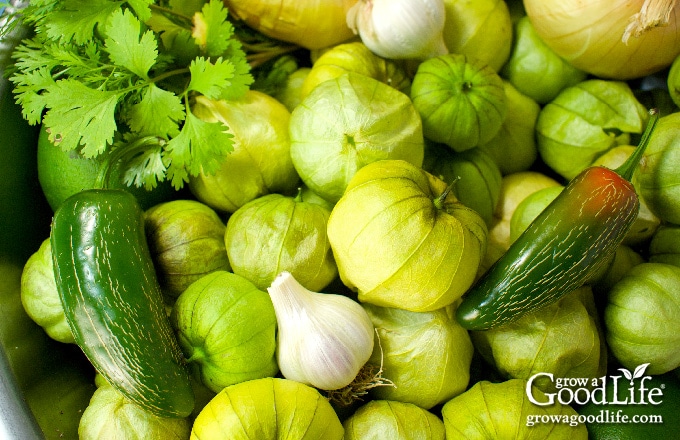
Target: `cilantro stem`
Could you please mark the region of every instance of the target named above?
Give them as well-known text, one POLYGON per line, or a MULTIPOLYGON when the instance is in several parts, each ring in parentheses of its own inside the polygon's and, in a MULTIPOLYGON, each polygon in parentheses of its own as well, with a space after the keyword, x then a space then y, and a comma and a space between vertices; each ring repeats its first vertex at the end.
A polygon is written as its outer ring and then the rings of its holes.
POLYGON ((165 14, 174 16, 181 19, 191 22, 192 21, 192 17, 187 16, 176 11, 172 9, 165 7, 152 3, 150 4, 149 5, 150 9, 153 9, 157 11, 165 14))
POLYGON ((163 72, 163 73, 155 77, 150 79, 150 82, 155 83, 159 82, 170 77, 178 75, 182 75, 190 72, 190 70, 187 66, 186 68, 180 68, 170 71, 163 72))
POLYGON ((257 53, 252 53, 247 55, 246 58, 251 68, 255 68, 280 55, 283 55, 294 51, 300 48, 297 46, 282 46, 284 47, 279 47, 273 50, 269 50, 257 53))

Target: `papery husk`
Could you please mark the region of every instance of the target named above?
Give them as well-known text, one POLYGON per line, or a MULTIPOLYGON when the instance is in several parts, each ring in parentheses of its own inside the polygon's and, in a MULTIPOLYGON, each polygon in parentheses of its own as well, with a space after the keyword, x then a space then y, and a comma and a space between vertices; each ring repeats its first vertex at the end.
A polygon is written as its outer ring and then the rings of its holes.
POLYGON ((374 324, 380 345, 376 344, 370 362, 376 363, 381 360, 383 375, 392 382, 395 386, 375 388, 369 392, 373 398, 410 403, 425 409, 430 409, 461 393, 467 388, 470 378, 470 367, 474 350, 468 332, 455 321, 453 305, 430 312, 412 312, 395 308, 388 308, 364 304, 365 308, 374 324))
POLYGON ((349 184, 345 193, 331 213, 328 225, 328 235, 343 283, 357 292, 359 301, 386 307, 395 307, 413 311, 432 311, 453 303, 467 290, 474 280, 486 247, 487 228, 479 214, 457 201, 444 182, 414 165, 402 160, 382 160, 370 164, 359 170, 349 184))
POLYGON ((618 282, 611 288, 604 311, 604 318, 607 342, 614 357, 625 367, 632 371, 638 366, 648 362, 647 374, 662 374, 680 367, 680 352, 677 348, 680 343, 680 335, 677 331, 680 321, 680 268, 671 264, 649 262, 636 265, 618 282))
MULTIPOLYGON (((476 347, 488 361, 507 379, 527 379, 538 373, 550 373, 557 377, 598 378, 605 374, 607 366, 607 352, 595 307, 591 288, 586 286, 567 295, 558 302, 530 313, 516 321, 491 330, 474 332, 471 336, 476 347)), ((553 381, 537 380, 533 384, 544 392, 556 392, 553 381)))
POLYGON ((395 440, 445 440, 444 422, 432 413, 413 404, 384 400, 373 400, 358 408, 353 415, 344 421, 345 435, 344 440, 357 440, 371 438, 375 438, 395 440))
POLYGON ((230 272, 217 271, 200 278, 180 295, 173 307, 170 319, 185 357, 192 371, 194 377, 215 393, 230 385, 248 380, 274 376, 279 372, 275 356, 277 323, 274 309, 267 293, 258 289, 246 279, 230 272))
POLYGON ((197 96, 192 110, 197 117, 208 122, 220 122, 226 126, 226 131, 232 135, 234 150, 224 158, 218 169, 212 174, 203 173, 190 177, 189 188, 198 200, 221 212, 232 213, 251 200, 270 193, 286 193, 293 192, 300 181, 290 156, 290 139, 288 131, 290 113, 284 105, 271 96, 255 90, 249 90, 242 98, 231 100, 211 100, 203 96, 197 96))
POLYGON ((287 438, 302 438, 310 440, 343 440, 344 429, 336 413, 328 401, 314 388, 291 380, 276 378, 262 378, 233 385, 224 389, 212 399, 195 420, 190 440, 227 438, 233 440, 278 440, 283 432, 287 438))
POLYGON ((335 78, 349 72, 365 75, 382 82, 408 95, 410 91, 411 81, 402 67, 393 61, 380 57, 369 50, 361 41, 341 44, 327 50, 315 61, 302 86, 301 94, 303 99, 318 85, 327 80, 335 78))
POLYGON ((392 159, 401 159, 418 166, 422 165, 424 153, 424 142, 421 119, 407 95, 373 78, 352 72, 320 83, 292 113, 290 123, 291 155, 295 168, 303 181, 310 189, 332 203, 337 202, 345 191, 347 185, 356 172, 366 165, 379 160, 392 159))
POLYGON ((176 298, 195 281, 209 273, 220 270, 231 270, 226 248, 223 239, 226 227, 219 215, 210 207, 198 201, 185 199, 179 199, 156 205, 145 211, 145 231, 159 282, 165 294, 172 298, 176 298))
MULTIPOLYGON (((581 424, 573 427, 566 423, 537 423, 532 426, 527 426, 527 416, 544 416, 555 415, 561 417, 578 417, 577 413, 572 407, 558 403, 547 406, 539 406, 531 403, 527 394, 527 380, 513 379, 495 384, 486 380, 478 382, 466 392, 452 399, 441 408, 447 439, 487 439, 491 432, 494 439, 522 439, 526 438, 588 440, 588 433, 585 425, 581 424)), ((541 391, 533 387, 530 390, 537 402, 547 402, 547 397, 541 391)))

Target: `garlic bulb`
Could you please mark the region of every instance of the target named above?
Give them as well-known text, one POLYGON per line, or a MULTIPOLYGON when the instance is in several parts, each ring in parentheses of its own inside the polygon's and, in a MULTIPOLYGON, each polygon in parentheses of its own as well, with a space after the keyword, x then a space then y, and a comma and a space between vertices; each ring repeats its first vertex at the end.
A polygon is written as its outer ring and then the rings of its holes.
POLYGON ((445 8, 443 0, 360 0, 347 12, 347 24, 354 32, 360 36, 364 44, 376 54, 384 58, 399 59, 426 59, 431 57, 448 53, 443 37, 443 31, 445 23, 445 8))
POLYGON ((373 350, 374 340, 374 329, 371 319, 361 305, 351 299, 341 295, 311 292, 298 283, 289 272, 281 272, 268 289, 274 307, 278 325, 277 361, 281 372, 286 379, 294 380, 324 390, 335 390, 349 385, 370 357, 373 350))

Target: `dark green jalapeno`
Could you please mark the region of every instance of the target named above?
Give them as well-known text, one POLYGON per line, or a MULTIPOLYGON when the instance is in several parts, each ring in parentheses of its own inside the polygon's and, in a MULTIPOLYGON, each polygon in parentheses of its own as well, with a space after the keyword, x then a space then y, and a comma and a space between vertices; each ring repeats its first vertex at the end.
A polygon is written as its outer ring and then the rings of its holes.
POLYGON ((51 241, 56 281, 66 317, 76 342, 97 370, 112 385, 132 401, 154 414, 163 417, 186 417, 193 411, 194 398, 183 356, 166 314, 143 228, 143 212, 134 196, 125 190, 94 189, 82 191, 66 199, 54 214, 51 231, 51 241))

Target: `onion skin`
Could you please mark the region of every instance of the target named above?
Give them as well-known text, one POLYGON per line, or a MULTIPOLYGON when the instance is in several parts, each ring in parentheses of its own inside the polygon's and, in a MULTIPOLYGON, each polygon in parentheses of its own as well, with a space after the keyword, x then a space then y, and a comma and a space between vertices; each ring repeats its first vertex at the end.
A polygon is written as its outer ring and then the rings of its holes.
POLYGON ((307 49, 318 49, 328 47, 348 40, 356 36, 346 23, 346 13, 358 0, 261 0, 257 1, 247 0, 223 0, 226 6, 234 17, 244 21, 247 25, 269 37, 296 44, 307 49))
POLYGON ((678 7, 674 7, 670 14, 669 25, 654 28, 637 37, 631 36, 626 44, 622 42, 622 37, 631 17, 640 11, 643 1, 617 0, 563 0, 558 2, 541 0, 525 0, 524 4, 526 12, 538 34, 551 49, 575 67, 601 78, 627 80, 642 77, 659 71, 670 65, 680 52, 680 29, 677 25, 680 15, 678 7))

